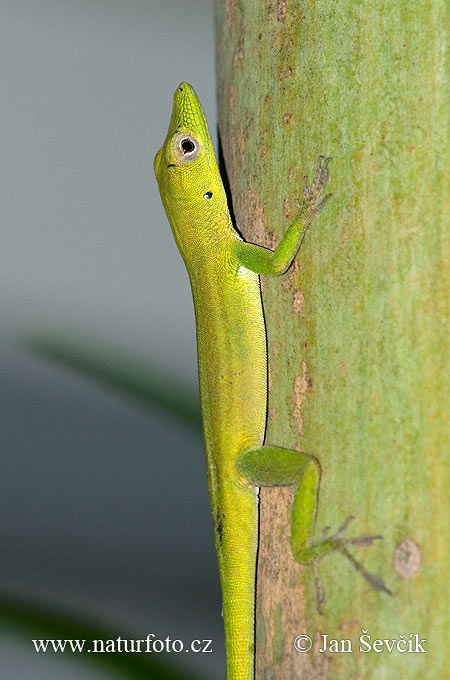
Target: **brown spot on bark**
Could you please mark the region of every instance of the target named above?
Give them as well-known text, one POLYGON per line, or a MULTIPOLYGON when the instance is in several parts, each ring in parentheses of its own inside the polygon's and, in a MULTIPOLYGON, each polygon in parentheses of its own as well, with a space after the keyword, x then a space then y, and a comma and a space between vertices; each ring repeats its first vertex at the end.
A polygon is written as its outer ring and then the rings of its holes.
POLYGON ((225 14, 227 26, 230 31, 232 35, 234 35, 236 23, 237 4, 237 0, 224 0, 224 4, 225 14))
POLYGON ((323 680, 327 677, 330 664, 330 655, 319 653, 322 641, 319 629, 315 630, 313 649, 307 654, 293 653, 293 638, 285 634, 286 631, 307 631, 305 615, 305 588, 301 573, 309 567, 303 567, 293 558, 290 542, 290 513, 293 496, 292 488, 274 488, 260 488, 260 532, 261 542, 259 554, 257 582, 268 586, 257 591, 257 600, 258 622, 264 620, 264 646, 257 643, 256 656, 256 677, 268 678, 308 678, 308 680, 323 680), (275 667, 273 659, 278 659, 275 667))
POLYGON ((278 79, 280 82, 283 81, 284 77, 283 69, 280 69, 278 73, 278 79))
POLYGON ((288 77, 291 77, 293 74, 293 68, 290 66, 288 66, 286 73, 288 77))
POLYGON ((421 565, 422 558, 420 546, 409 537, 404 539, 401 543, 397 545, 394 555, 394 567, 397 572, 402 578, 407 579, 416 575, 421 565))
POLYGON ((278 416, 278 411, 275 407, 271 407, 268 412, 268 417, 270 421, 275 421, 278 416))
POLYGON ((294 168, 290 168, 288 174, 289 179, 292 180, 294 178, 295 174, 295 170, 294 168))
POLYGON ((285 276, 283 276, 281 284, 283 289, 287 292, 289 292, 293 285, 295 276, 299 269, 299 264, 295 259, 285 276))
POLYGON ((294 47, 294 41, 291 37, 288 42, 288 48, 291 49, 294 47))
POLYGON ((337 370, 337 375, 343 379, 347 379, 348 377, 348 368, 347 363, 343 362, 338 365, 337 370))
POLYGON ((258 195, 252 188, 252 183, 250 179, 248 190, 237 195, 235 206, 237 221, 247 241, 249 241, 273 250, 276 242, 276 238, 273 232, 266 231, 265 224, 265 214, 258 195))
POLYGON ((268 362, 268 390, 269 394, 271 393, 273 385, 272 376, 272 371, 270 362, 268 362))
POLYGON ((277 0, 277 15, 278 21, 283 22, 285 22, 287 13, 287 9, 285 0, 277 0))
POLYGON ((233 68, 236 68, 242 63, 244 55, 243 46, 244 48, 244 39, 242 34, 241 36, 238 45, 235 50, 232 62, 233 68))
POLYGON ((271 99, 270 94, 268 94, 265 96, 264 103, 266 106, 270 103, 271 99))
POLYGON ((287 127, 292 117, 292 113, 285 113, 283 117, 283 123, 285 127, 287 127))
POLYGON ((297 430, 300 437, 302 435, 304 427, 304 423, 301 411, 302 411, 303 404, 307 393, 311 391, 312 387, 312 383, 310 378, 307 373, 307 368, 306 361, 302 360, 302 373, 295 378, 294 385, 294 390, 295 404, 293 414, 297 424, 297 430))
POLYGON ((291 210, 290 200, 287 196, 284 200, 283 207, 284 215, 286 219, 289 219, 290 214, 291 210))
POLYGON ((293 296, 293 310, 295 314, 300 315, 301 315, 302 312, 304 307, 304 295, 302 291, 303 290, 298 289, 294 291, 293 296))
POLYGON ((345 226, 344 226, 341 231, 340 237, 342 243, 346 243, 348 239, 348 232, 345 226))

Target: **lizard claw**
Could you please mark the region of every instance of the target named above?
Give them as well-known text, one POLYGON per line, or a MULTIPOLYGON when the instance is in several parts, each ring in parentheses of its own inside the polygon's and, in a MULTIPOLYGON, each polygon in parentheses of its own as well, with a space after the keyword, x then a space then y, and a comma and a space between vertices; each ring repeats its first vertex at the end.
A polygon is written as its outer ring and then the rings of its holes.
POLYGON ((314 576, 314 580, 316 599, 316 603, 317 611, 319 615, 323 615, 324 613, 322 606, 325 600, 325 591, 323 582, 320 571, 320 561, 313 561, 314 576))
POLYGON ((346 518, 346 519, 342 525, 335 533, 335 534, 331 537, 335 539, 340 537, 347 529, 350 524, 355 518, 355 517, 351 515, 346 518))
MULTIPOLYGON (((387 587, 383 579, 377 575, 367 571, 363 565, 355 559, 347 549, 343 545, 339 550, 349 561, 352 565, 361 575, 366 581, 373 589, 378 591, 382 591, 390 595, 394 593, 387 587)), ((380 536, 375 536, 374 538, 383 538, 380 536)))

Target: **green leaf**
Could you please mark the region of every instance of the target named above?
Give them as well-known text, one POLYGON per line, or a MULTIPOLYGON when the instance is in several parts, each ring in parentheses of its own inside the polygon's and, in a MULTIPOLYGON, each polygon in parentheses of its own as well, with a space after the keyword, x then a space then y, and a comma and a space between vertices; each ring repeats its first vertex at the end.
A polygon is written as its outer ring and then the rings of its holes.
MULTIPOLYGON (((123 639, 132 640, 137 639, 136 634, 114 630, 93 620, 83 619, 73 613, 35 602, 28 601, 0 593, 0 627, 23 638, 26 636, 31 647, 33 639, 78 640, 86 640, 85 649, 81 652, 72 652, 70 647, 65 651, 56 653, 74 657, 81 657, 83 662, 112 669, 117 678, 126 678, 130 680, 194 680, 192 673, 175 668, 167 653, 88 653, 92 640, 116 640, 119 636, 123 639)), ((196 672, 195 680, 201 680, 196 672)))
POLYGON ((182 421, 189 426, 196 429, 200 429, 200 409, 198 392, 174 377, 158 369, 148 360, 138 360, 93 338, 84 338, 76 337, 72 334, 59 332, 48 335, 35 334, 25 340, 26 347, 37 355, 82 374, 122 393, 141 403, 160 409, 182 421))

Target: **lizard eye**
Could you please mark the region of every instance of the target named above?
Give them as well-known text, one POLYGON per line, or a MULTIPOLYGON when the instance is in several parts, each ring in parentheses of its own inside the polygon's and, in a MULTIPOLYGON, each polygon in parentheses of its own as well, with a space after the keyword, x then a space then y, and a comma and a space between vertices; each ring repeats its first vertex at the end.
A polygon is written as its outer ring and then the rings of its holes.
POLYGON ((172 152, 175 159, 183 164, 188 163, 195 160, 199 154, 202 148, 202 143, 191 134, 186 132, 177 132, 173 140, 172 152))
POLYGON ((213 194, 212 191, 208 191, 208 192, 204 194, 204 198, 207 199, 211 199, 213 194))
POLYGON ((179 142, 179 148, 181 152, 184 156, 189 157, 195 153, 197 146, 193 138, 189 136, 184 136, 179 142))

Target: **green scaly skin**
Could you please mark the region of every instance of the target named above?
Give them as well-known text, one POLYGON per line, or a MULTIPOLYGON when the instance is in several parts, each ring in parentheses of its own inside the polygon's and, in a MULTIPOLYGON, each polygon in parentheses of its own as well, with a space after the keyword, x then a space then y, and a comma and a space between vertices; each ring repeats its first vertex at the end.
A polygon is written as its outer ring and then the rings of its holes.
MULTIPOLYGON (((366 536, 346 541, 341 538, 342 531, 312 544, 321 466, 313 456, 286 449, 264 446, 267 396, 267 360, 266 337, 258 275, 282 275, 292 263, 312 219, 322 208, 328 197, 319 199, 328 179, 328 159, 320 158, 311 188, 305 183, 298 214, 274 252, 257 245, 246 243, 233 227, 222 182, 203 110, 193 88, 181 82, 174 95, 173 111, 166 140, 156 156, 154 166, 163 203, 178 246, 187 268, 192 289, 196 319, 201 407, 209 486, 222 591, 227 658, 227 676, 229 680, 251 680, 254 676, 254 622, 256 561, 258 534, 258 486, 297 485, 297 492, 292 506, 291 539, 293 554, 299 562, 317 565, 321 557, 336 549, 351 560, 373 587, 385 590, 383 582, 363 569, 346 550, 345 544, 367 545, 378 537, 366 536)), ((319 609, 323 597, 318 594, 319 609)))

